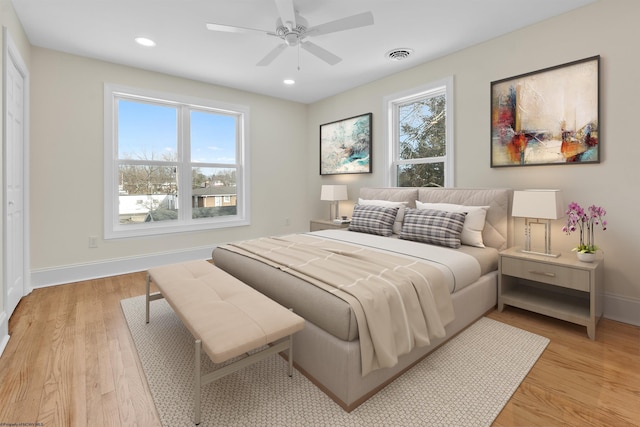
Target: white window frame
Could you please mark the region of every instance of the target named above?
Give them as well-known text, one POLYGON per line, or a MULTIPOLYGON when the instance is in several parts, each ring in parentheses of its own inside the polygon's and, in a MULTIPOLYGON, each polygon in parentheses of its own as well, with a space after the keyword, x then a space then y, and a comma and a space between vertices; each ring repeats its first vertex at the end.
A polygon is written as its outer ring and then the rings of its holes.
MULTIPOLYGON (((104 165, 105 169, 104 194, 104 239, 111 239, 158 235, 162 234, 224 228, 250 225, 249 160, 249 110, 248 106, 229 104, 211 100, 123 86, 109 83, 104 84, 104 165), (232 166, 236 167, 237 215, 192 219, 192 198, 191 179, 181 179, 178 184, 179 206, 178 220, 153 222, 138 224, 119 224, 118 184, 118 156, 117 135, 118 123, 116 100, 124 98, 134 101, 149 102, 159 105, 170 105, 179 108, 178 131, 179 135, 178 148, 179 153, 178 162, 183 171, 191 171, 191 167, 199 165, 190 161, 190 139, 189 112, 193 109, 200 109, 227 114, 232 114, 238 117, 237 126, 236 163, 232 166)), ((212 165, 207 163, 206 167, 229 167, 228 164, 212 165)))
POLYGON ((386 96, 383 101, 383 109, 386 113, 385 128, 384 133, 386 137, 387 146, 385 152, 385 168, 384 181, 388 187, 397 187, 397 176, 396 169, 399 165, 444 162, 445 166, 444 181, 444 187, 454 187, 454 106, 453 75, 443 79, 429 83, 425 85, 386 96), (445 93, 446 101, 445 111, 446 117, 446 155, 441 157, 399 160, 399 139, 398 110, 399 106, 425 98, 441 95, 445 93))

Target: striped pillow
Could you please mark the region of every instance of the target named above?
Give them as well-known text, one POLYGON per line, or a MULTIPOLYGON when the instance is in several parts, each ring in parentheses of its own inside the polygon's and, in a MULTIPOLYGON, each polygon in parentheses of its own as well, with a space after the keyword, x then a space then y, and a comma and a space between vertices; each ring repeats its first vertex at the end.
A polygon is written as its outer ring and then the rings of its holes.
POLYGON ((350 224, 348 228, 351 231, 360 232, 384 236, 390 236, 393 232, 393 226, 399 207, 388 207, 369 205, 355 205, 350 224))
POLYGON ((443 246, 454 248, 459 248, 461 244, 460 236, 463 229, 466 213, 462 212, 451 212, 428 209, 421 210, 408 208, 405 211, 404 221, 401 234, 398 236, 402 239, 443 246))

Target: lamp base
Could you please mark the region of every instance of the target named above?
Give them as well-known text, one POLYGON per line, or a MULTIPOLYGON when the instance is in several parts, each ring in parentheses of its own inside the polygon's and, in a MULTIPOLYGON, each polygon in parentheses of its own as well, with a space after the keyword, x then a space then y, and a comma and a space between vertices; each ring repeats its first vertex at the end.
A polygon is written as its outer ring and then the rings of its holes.
POLYGON ((522 249, 520 252, 535 255, 539 255, 543 256, 552 257, 556 258, 560 256, 560 253, 547 253, 534 251, 522 249))
POLYGON ((330 212, 330 221, 332 221, 340 218, 339 213, 339 201, 331 201, 330 204, 329 208, 330 212))
POLYGON ((560 256, 560 253, 553 253, 551 250, 550 236, 551 238, 550 220, 547 219, 545 222, 540 222, 540 219, 535 219, 525 218, 525 240, 524 249, 521 250, 521 252, 531 254, 544 256, 551 257, 555 258, 560 256), (532 248, 531 240, 532 230, 532 225, 544 225, 544 252, 535 251, 531 250, 532 248))

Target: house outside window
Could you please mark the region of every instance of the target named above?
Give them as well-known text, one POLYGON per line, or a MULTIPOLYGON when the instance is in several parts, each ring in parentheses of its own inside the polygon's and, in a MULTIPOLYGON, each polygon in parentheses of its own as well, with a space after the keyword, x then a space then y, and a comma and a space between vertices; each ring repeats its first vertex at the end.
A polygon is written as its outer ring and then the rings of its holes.
POLYGON ((386 130, 388 144, 386 181, 388 186, 411 187, 427 187, 431 186, 454 187, 453 155, 453 77, 445 79, 425 86, 389 96, 384 99, 387 113, 386 130))
POLYGON ((129 237, 237 226, 249 224, 248 163, 248 146, 247 135, 249 112, 247 107, 220 103, 170 94, 159 93, 107 84, 105 88, 105 238, 129 237), (222 199, 228 199, 230 203, 222 203, 222 199))

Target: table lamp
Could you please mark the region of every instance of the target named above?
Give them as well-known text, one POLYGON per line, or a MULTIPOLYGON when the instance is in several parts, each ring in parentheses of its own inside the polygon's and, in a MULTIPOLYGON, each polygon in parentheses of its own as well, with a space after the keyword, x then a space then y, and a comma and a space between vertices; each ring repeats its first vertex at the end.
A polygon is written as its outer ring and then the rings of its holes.
POLYGON ((562 218, 564 215, 564 210, 561 191, 556 189, 534 190, 528 190, 514 191, 513 198, 512 217, 525 217, 525 244, 523 252, 553 257, 557 257, 561 254, 551 252, 551 231, 550 226, 551 220, 562 218), (545 247, 544 252, 533 251, 531 247, 531 224, 544 224, 544 235, 545 247), (544 223, 539 221, 544 219, 544 223))
POLYGON ((330 220, 333 220, 339 218, 339 201, 344 200, 348 200, 347 193, 347 185, 322 185, 321 190, 321 200, 331 202, 330 207, 330 220))

